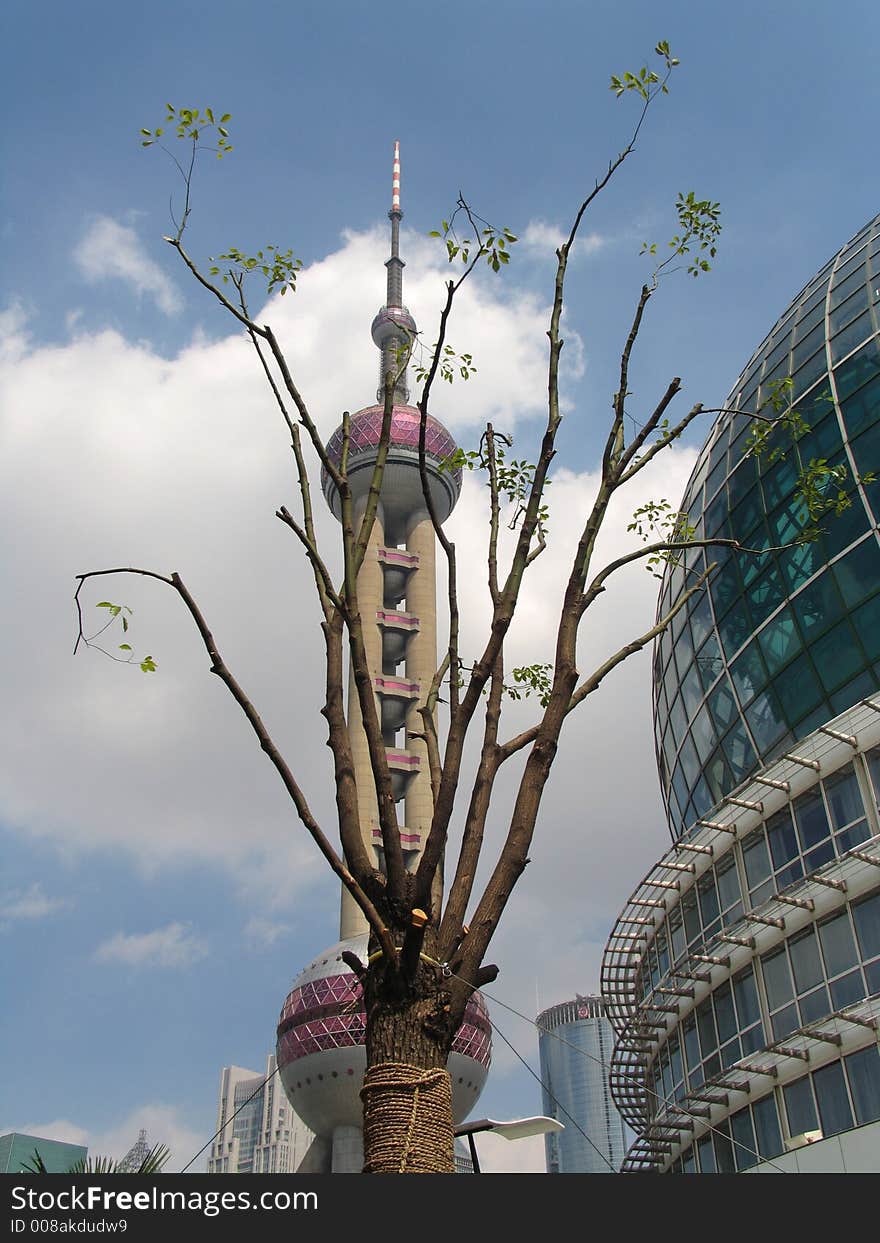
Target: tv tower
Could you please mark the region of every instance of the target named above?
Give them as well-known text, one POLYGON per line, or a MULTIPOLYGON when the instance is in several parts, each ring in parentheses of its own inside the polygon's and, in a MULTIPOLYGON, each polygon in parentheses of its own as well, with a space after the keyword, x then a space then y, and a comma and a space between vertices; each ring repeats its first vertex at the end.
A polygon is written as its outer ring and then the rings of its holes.
MULTIPOLYGON (((426 749, 419 712, 437 667, 436 614, 436 542, 419 471, 420 411, 409 403, 406 357, 418 330, 403 300, 403 261, 399 254, 400 202, 399 142, 395 143, 392 181, 391 254, 386 263, 386 300, 372 322, 371 336, 380 353, 378 400, 351 417, 348 468, 356 525, 364 511, 383 423, 385 375, 390 371, 396 375, 389 445, 378 509, 357 584, 367 658, 377 699, 395 800, 403 804, 404 816, 399 816, 401 844, 408 869, 415 870, 430 828, 433 806, 426 749)), ((366 1066, 364 1010, 360 982, 340 956, 346 949, 365 960, 369 933, 361 911, 343 888, 339 943, 318 956, 296 979, 282 1009, 277 1035, 277 1061, 284 1089, 294 1109, 317 1137, 302 1171, 359 1172, 364 1164, 360 1091, 366 1066)), ((457 1123, 471 1110, 485 1082, 491 1057, 491 1030, 482 997, 472 995, 448 1062, 453 1088, 453 1113, 457 1123)), ((374 781, 353 675, 349 679, 348 714, 362 834, 380 869, 384 866, 374 781)), ((460 494, 462 472, 443 468, 457 445, 438 420, 427 417, 425 452, 430 495, 440 523, 449 516, 460 494)), ((334 515, 340 519, 340 501, 333 481, 323 472, 323 493, 334 515)), ((327 443, 328 456, 340 463, 343 435, 340 426, 327 443)))

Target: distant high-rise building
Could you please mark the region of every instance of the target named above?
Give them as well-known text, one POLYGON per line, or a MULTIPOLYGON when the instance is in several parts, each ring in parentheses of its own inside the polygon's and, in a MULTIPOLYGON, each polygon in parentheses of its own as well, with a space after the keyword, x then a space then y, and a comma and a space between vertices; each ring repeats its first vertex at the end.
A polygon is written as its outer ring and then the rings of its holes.
POLYGON ((0 1136, 0 1174, 17 1174, 26 1171, 25 1166, 33 1160, 36 1152, 41 1158, 48 1173, 66 1173, 76 1162, 87 1159, 87 1146, 73 1144, 22 1133, 13 1132, 0 1136))
POLYGON ((797 295, 748 362, 709 434, 679 508, 699 538, 734 538, 751 552, 723 546, 691 549, 664 573, 659 616, 678 608, 654 650, 654 693, 658 767, 674 843, 636 888, 612 930, 603 961, 603 999, 618 1036, 610 1075, 615 1101, 638 1135, 622 1166, 625 1171, 726 1172, 756 1168, 823 1172, 880 1171, 880 679, 880 229, 878 216, 847 243, 797 295), (762 456, 747 452, 754 429, 774 417, 779 396, 798 411, 811 431, 796 441, 776 427, 762 456), (843 502, 840 513, 824 516, 819 538, 804 538, 812 521, 800 472, 811 464, 820 494, 843 502), (698 579, 711 562, 716 565, 704 586, 698 579))
POLYGON ((547 1173, 608 1173, 619 1168, 632 1136, 612 1100, 609 1087, 609 1068, 615 1038, 613 1028, 605 1016, 601 998, 594 996, 578 996, 573 1000, 550 1007, 538 1016, 543 1112, 563 1124, 565 1131, 545 1135, 547 1173))
POLYGON ((216 1138, 213 1142, 208 1160, 208 1173, 296 1173, 314 1137, 289 1105, 277 1074, 275 1056, 269 1054, 264 1075, 238 1066, 224 1067, 221 1073, 216 1138))

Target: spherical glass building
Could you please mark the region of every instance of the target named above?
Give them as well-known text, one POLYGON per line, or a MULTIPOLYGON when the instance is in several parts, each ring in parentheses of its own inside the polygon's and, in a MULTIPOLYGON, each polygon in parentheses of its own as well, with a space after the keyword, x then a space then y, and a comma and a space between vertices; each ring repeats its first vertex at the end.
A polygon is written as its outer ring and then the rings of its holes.
POLYGON ((868 482, 880 463, 880 216, 849 242, 795 298, 745 368, 699 457, 681 506, 699 537, 732 537, 756 552, 694 549, 663 578, 659 610, 665 616, 709 558, 718 564, 706 587, 678 612, 655 650, 654 685, 658 764, 673 844, 636 888, 612 930, 603 959, 602 996, 617 1036, 610 1072, 612 1096, 637 1136, 622 1170, 677 1172, 880 1170, 880 553, 880 484, 868 482), (745 455, 750 426, 778 382, 791 376, 790 396, 811 430, 794 449, 777 430, 771 434, 786 455, 745 455), (848 509, 826 519, 818 541, 794 543, 809 521, 797 477, 811 461, 846 467, 848 509))
POLYGON ((721 415, 710 432, 680 506, 696 529, 696 538, 728 535, 757 550, 789 546, 759 555, 722 548, 696 549, 664 578, 659 615, 665 614, 709 559, 719 564, 708 586, 678 613, 656 649, 654 674, 656 746, 662 788, 672 834, 680 833, 762 764, 779 755, 822 722, 877 688, 880 665, 880 552, 876 532, 880 508, 880 482, 861 486, 856 479, 880 468, 880 216, 843 248, 793 301, 747 364, 725 405, 737 413, 721 415), (850 509, 826 520, 820 540, 797 546, 790 544, 809 523, 805 503, 797 494, 798 474, 811 458, 847 466, 850 509), (768 401, 774 383, 793 378, 792 400, 812 430, 792 452, 790 437, 776 434, 763 458, 744 456, 754 413, 768 401), (772 461, 775 447, 785 450, 785 457, 772 461))

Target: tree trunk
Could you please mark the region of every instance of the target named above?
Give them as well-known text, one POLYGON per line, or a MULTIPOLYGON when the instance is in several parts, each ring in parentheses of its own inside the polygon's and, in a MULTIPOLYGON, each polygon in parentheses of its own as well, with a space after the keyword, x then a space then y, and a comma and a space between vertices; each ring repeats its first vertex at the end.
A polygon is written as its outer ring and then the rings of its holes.
POLYGON ((397 973, 387 972, 381 959, 370 964, 365 982, 367 1070, 363 1087, 365 1173, 454 1173, 451 1079, 446 1067, 453 1034, 448 986, 437 966, 420 960, 415 980, 407 986, 397 973))

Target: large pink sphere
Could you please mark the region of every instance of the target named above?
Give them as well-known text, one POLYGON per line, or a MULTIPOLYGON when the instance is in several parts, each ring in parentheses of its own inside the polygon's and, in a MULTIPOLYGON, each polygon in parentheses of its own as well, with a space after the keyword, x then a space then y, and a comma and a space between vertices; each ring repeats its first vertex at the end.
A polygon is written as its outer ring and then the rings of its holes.
MULTIPOLYGON (((367 950, 367 935, 344 940, 324 952, 297 977, 283 1006, 277 1031, 276 1057, 284 1090, 294 1110, 317 1135, 329 1135, 337 1126, 362 1126, 362 1104, 359 1095, 366 1067, 365 1020, 361 984, 340 956, 348 948, 364 961, 367 950)), ((453 1089, 453 1114, 457 1124, 469 1114, 484 1087, 491 1060, 491 1028, 485 1004, 478 992, 468 1002, 465 1018, 455 1038, 448 1063, 453 1089)))
MULTIPOLYGON (((419 467, 419 446, 421 415, 417 407, 396 404, 392 410, 389 446, 381 497, 386 519, 393 526, 406 520, 406 516, 426 509, 419 467)), ((425 449, 430 492, 440 521, 445 521, 457 501, 461 487, 462 473, 460 468, 452 468, 448 462, 457 449, 456 441, 441 423, 430 415, 427 419, 425 449)), ((348 459, 348 476, 355 498, 365 496, 369 487, 383 420, 383 406, 377 404, 362 409, 351 417, 348 459)), ((324 496, 335 516, 340 518, 340 504, 337 489, 325 471, 321 471, 324 496)), ((337 466, 341 460, 343 434, 341 425, 328 440, 327 453, 337 466)))

